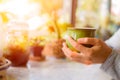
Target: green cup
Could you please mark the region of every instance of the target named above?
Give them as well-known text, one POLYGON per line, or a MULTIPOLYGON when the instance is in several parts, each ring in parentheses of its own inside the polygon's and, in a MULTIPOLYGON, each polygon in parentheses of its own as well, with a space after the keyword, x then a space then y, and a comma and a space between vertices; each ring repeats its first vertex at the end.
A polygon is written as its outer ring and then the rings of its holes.
MULTIPOLYGON (((66 40, 66 42, 69 48, 76 51, 69 42, 66 37, 69 36, 70 36, 75 40, 79 39, 78 38, 91 37, 95 37, 95 33, 96 29, 94 28, 68 28, 66 32, 64 37, 66 40)), ((93 45, 87 44, 82 44, 87 47, 91 47, 93 45)))

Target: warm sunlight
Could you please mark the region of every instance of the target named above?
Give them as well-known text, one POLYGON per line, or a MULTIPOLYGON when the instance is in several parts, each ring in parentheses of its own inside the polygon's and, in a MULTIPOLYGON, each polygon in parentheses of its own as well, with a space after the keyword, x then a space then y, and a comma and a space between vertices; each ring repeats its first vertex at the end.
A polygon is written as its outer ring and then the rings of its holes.
POLYGON ((37 3, 36 4, 35 3, 31 3, 28 0, 9 0, 9 1, 7 1, 6 3, 0 4, 0 6, 1 8, 0 8, 0 11, 3 11, 3 12, 9 12, 15 14, 17 17, 22 18, 26 16, 31 15, 31 13, 33 13, 34 11, 36 12, 39 7, 38 7, 37 3), (36 11, 35 11, 36 10, 36 11))

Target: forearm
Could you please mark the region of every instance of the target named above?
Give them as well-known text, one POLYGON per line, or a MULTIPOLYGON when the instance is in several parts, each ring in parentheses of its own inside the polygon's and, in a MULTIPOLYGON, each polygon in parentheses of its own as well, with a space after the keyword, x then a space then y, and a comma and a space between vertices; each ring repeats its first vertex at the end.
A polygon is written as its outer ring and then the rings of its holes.
POLYGON ((102 69, 106 72, 110 74, 114 79, 115 77, 115 80, 120 80, 120 28, 110 39, 106 41, 106 44, 111 47, 112 47, 113 50, 111 54, 103 64, 101 67, 101 69, 102 69))
POLYGON ((120 80, 120 54, 118 53, 114 50, 113 50, 111 54, 103 64, 102 63, 101 69, 105 71, 105 72, 109 74, 116 80, 120 80))

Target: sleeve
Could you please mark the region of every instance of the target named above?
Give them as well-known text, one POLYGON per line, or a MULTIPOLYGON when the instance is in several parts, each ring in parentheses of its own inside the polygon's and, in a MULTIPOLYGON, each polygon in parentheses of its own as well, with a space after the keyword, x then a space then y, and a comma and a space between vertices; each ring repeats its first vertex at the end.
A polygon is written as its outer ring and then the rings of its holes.
POLYGON ((111 47, 112 47, 113 51, 112 49, 112 52, 105 62, 102 64, 101 69, 108 73, 109 74, 116 80, 120 80, 120 28, 111 38, 106 41, 106 44, 111 47))

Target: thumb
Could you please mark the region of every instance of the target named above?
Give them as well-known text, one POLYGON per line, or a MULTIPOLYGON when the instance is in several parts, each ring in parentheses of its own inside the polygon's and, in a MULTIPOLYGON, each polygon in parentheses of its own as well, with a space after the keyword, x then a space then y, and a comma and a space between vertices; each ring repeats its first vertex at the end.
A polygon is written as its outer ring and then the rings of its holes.
POLYGON ((80 44, 74 40, 70 37, 68 37, 68 39, 70 43, 77 51, 85 53, 87 51, 88 51, 89 48, 84 46, 83 44, 80 44))
POLYGON ((95 45, 98 40, 95 38, 80 38, 76 41, 81 44, 86 44, 95 45))

